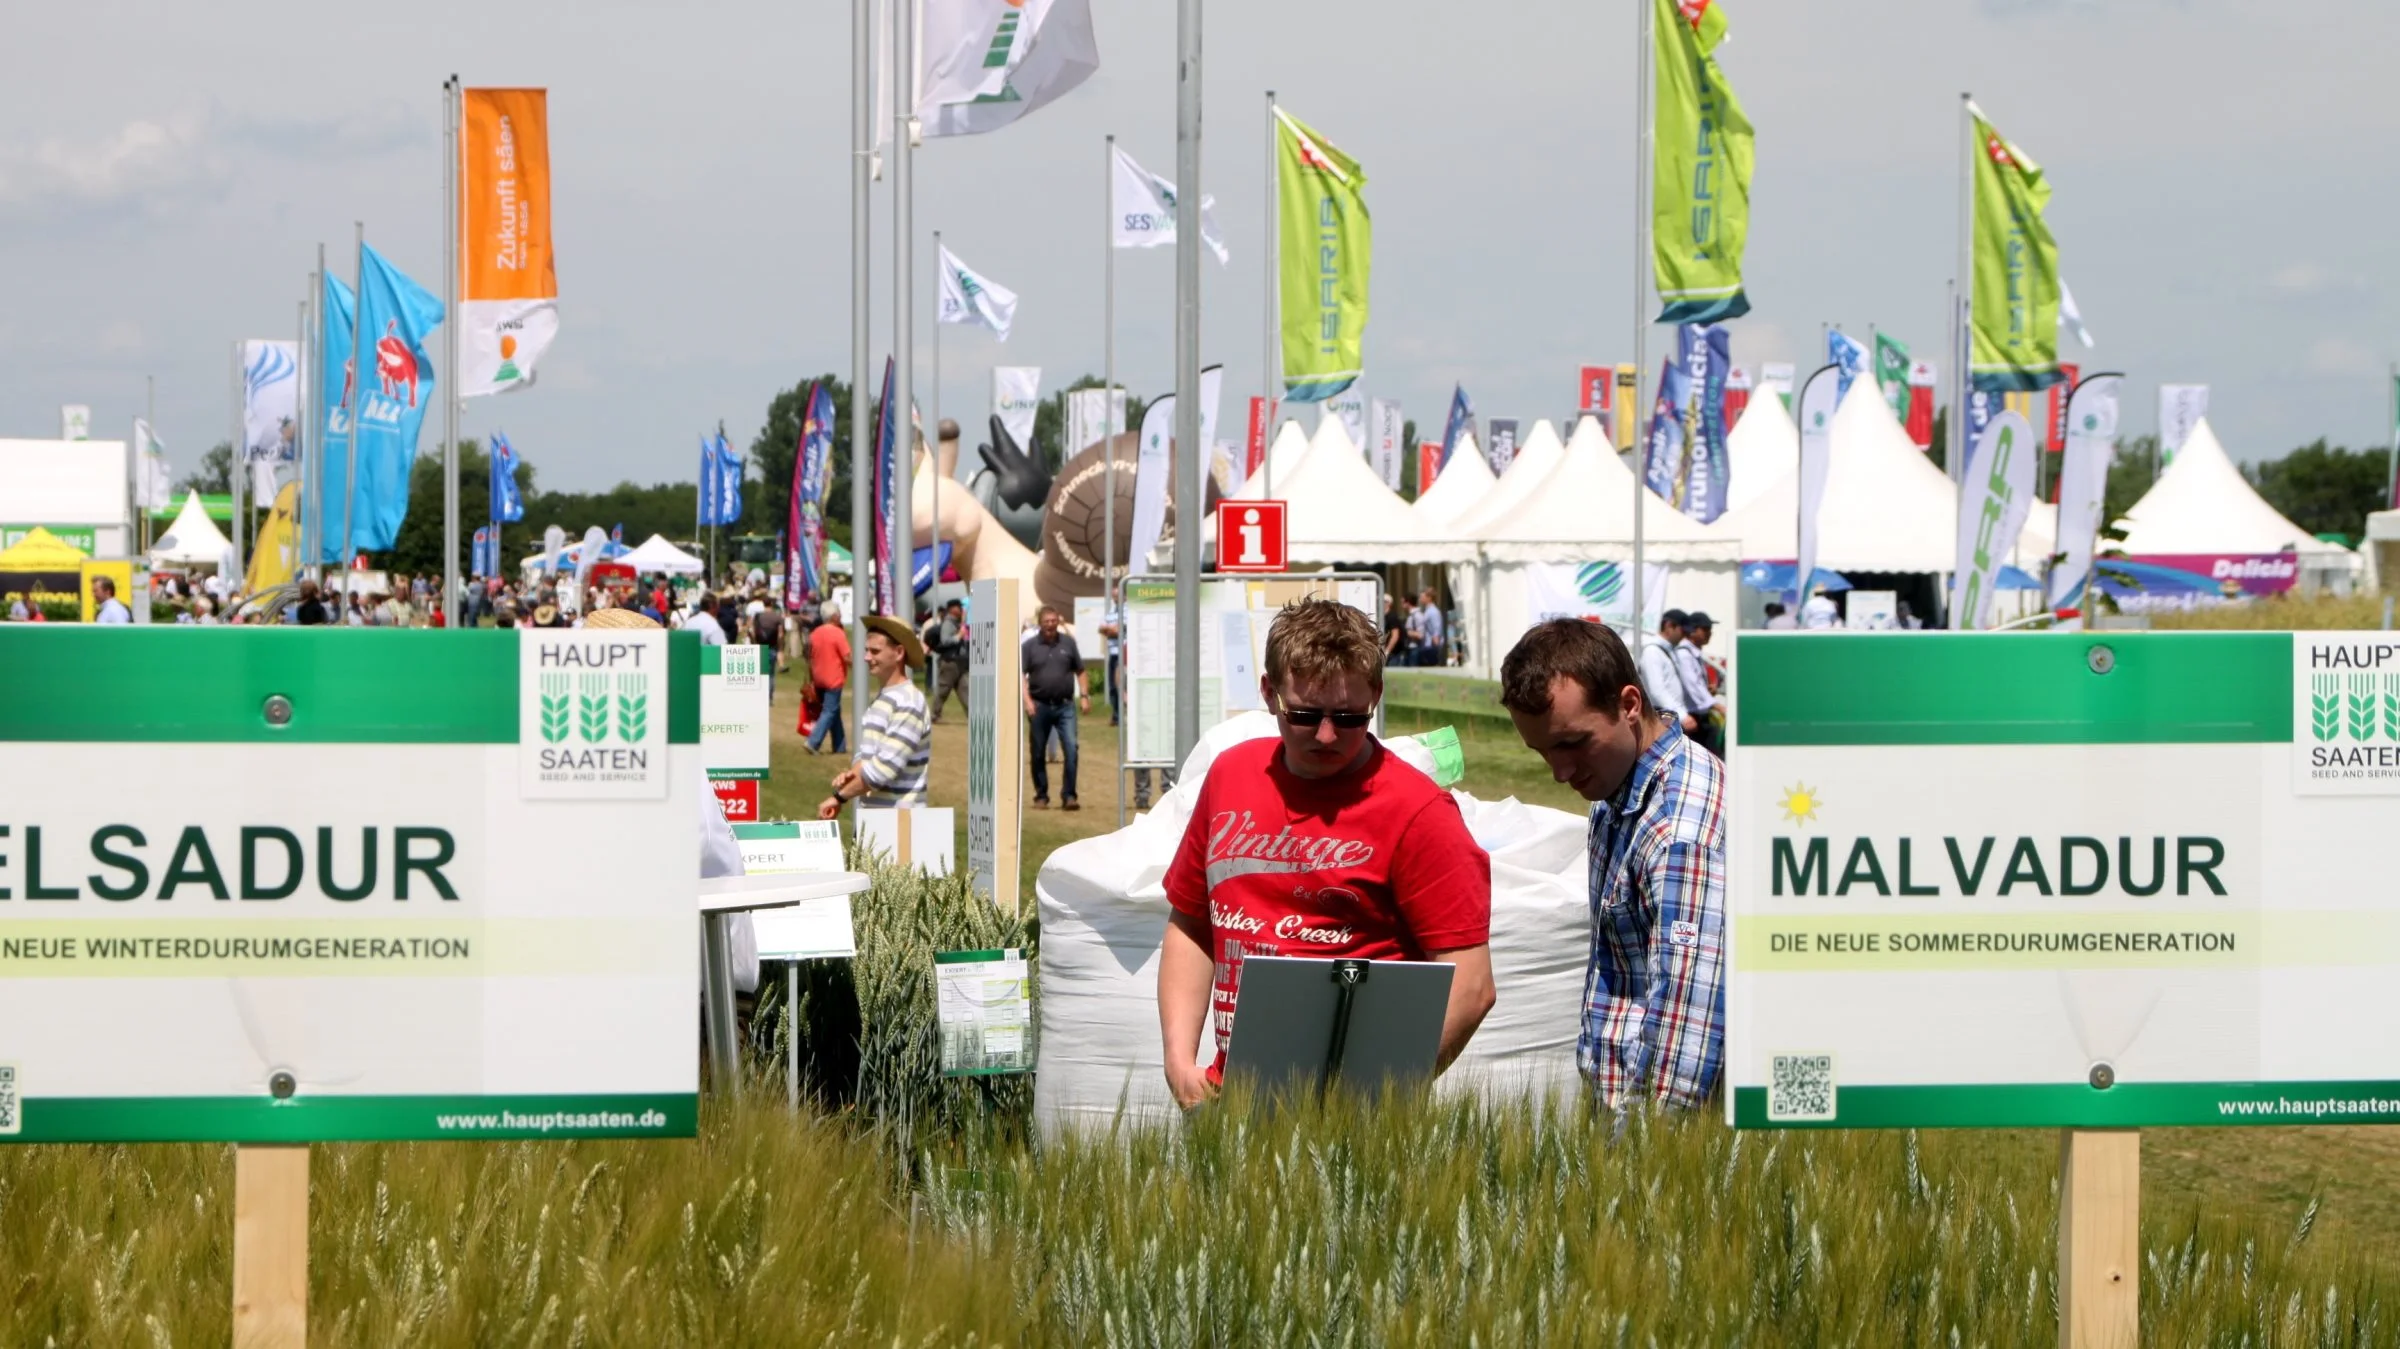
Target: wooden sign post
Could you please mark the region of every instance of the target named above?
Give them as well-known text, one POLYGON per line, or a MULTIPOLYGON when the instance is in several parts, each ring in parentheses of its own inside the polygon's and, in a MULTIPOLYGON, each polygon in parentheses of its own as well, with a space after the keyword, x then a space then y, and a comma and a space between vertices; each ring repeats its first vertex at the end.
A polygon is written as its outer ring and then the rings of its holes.
POLYGON ((235 1349, 294 1349, 307 1343, 309 1147, 305 1145, 243 1145, 236 1148, 232 1326, 235 1349))
POLYGON ((2138 1342, 2140 1132, 2136 1130, 2062 1129, 2058 1235, 2061 1349, 2132 1349, 2138 1342))

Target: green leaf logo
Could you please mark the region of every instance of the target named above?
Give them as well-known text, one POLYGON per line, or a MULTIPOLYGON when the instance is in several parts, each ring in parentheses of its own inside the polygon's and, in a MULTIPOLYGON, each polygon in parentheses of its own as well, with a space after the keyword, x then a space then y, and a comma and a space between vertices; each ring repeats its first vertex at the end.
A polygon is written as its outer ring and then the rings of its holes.
POLYGON ((2373 739, 2377 722, 2378 699, 2376 693, 2376 678, 2368 673, 2351 676, 2351 692, 2349 702, 2349 719, 2352 738, 2363 741, 2373 739))
POLYGON ((2400 674, 2387 674, 2384 678, 2385 691, 2384 698, 2384 733, 2387 738, 2400 742, 2400 674))
POLYGON ((609 728, 609 677, 604 674, 588 674, 581 677, 581 695, 579 699, 581 736, 588 743, 597 743, 605 739, 609 728))
POLYGON ((628 673, 618 676, 617 720, 620 737, 630 744, 638 744, 646 738, 648 694, 646 676, 628 673))
POLYGON ((564 674, 545 674, 540 677, 540 733, 546 742, 555 744, 565 740, 570 729, 571 676, 564 674))
POLYGON ((2333 740, 2339 735, 2341 720, 2340 676, 2320 675, 2312 678, 2311 717, 2313 732, 2320 742, 2333 740))

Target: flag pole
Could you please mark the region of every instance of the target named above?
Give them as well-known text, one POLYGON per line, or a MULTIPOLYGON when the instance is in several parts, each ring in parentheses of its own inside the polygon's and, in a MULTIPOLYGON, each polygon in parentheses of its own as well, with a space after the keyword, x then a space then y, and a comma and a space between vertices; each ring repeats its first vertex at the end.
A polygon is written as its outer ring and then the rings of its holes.
POLYGON ((2392 362, 2387 381, 2387 421, 2391 429, 2391 450, 2387 472, 2387 490, 2386 509, 2400 509, 2400 362, 2392 362))
POLYGON ((1636 411, 1642 381, 1646 378, 1647 292, 1652 243, 1649 204, 1652 147, 1655 134, 1655 103, 1651 93, 1652 70, 1655 47, 1653 0, 1638 0, 1636 55, 1637 138, 1634 152, 1632 304, 1636 402, 1627 409, 1636 416, 1631 599, 1635 651, 1646 633, 1644 516, 1647 493, 1647 429, 1636 411))
POLYGON ((1262 433, 1267 443, 1262 451, 1263 496, 1272 497, 1272 450, 1277 429, 1275 425, 1279 377, 1278 326, 1279 240, 1278 234, 1277 115, 1276 91, 1266 90, 1265 214, 1263 243, 1264 267, 1262 370, 1262 433))
POLYGON ((1207 450, 1200 443, 1200 242, 1202 230, 1202 0, 1177 0, 1177 217, 1174 447, 1176 620, 1175 757, 1179 764, 1189 755, 1200 735, 1200 653, 1199 558, 1203 511, 1201 466, 1207 450))
MULTIPOLYGON (((329 541, 329 531, 326 526, 323 475, 323 434, 332 409, 319 407, 312 411, 311 439, 313 451, 307 466, 312 476, 305 491, 314 501, 309 509, 313 522, 312 551, 304 553, 306 563, 321 579, 323 572, 321 555, 329 541)), ((317 247, 317 264, 312 292, 314 333, 311 345, 316 369, 316 388, 321 398, 328 353, 325 347, 324 329, 326 317, 323 298, 327 287, 326 247, 320 242, 317 247)))
MULTIPOLYGON (((935 310, 931 327, 931 369, 928 396, 930 439, 927 466, 931 483, 931 576, 937 590, 941 572, 939 545, 941 540, 940 495, 943 472, 941 463, 942 429, 940 396, 942 372, 940 332, 942 326, 941 303, 942 288, 938 283, 934 292, 935 310)), ((934 230, 931 236, 938 268, 944 266, 940 230, 934 230)), ((927 674, 929 685, 933 676, 930 659, 927 674)), ((913 610, 908 619, 914 627, 913 610)))
MULTIPOLYGON (((1110 666, 1105 639, 1102 644, 1105 691, 1114 706, 1122 706, 1116 685, 1122 671, 1123 632, 1116 552, 1116 457, 1114 451, 1114 353, 1115 243, 1116 215, 1114 197, 1115 167, 1115 135, 1111 133, 1104 136, 1104 372, 1103 411, 1104 501, 1102 577, 1105 622, 1119 626, 1117 669, 1110 666)), ((1119 716, 1114 795, 1119 829, 1125 821, 1124 733, 1119 716)))
POLYGON ((873 522, 870 502, 874 469, 869 421, 870 397, 868 392, 870 281, 870 175, 875 131, 873 109, 873 0, 852 0, 851 322, 850 457, 852 545, 852 595, 847 618, 852 656, 848 687, 849 743, 856 745, 863 722, 863 698, 867 677, 861 621, 869 610, 873 522))
POLYGON ((367 364, 359 359, 361 342, 365 329, 363 280, 364 258, 364 221, 355 221, 355 249, 353 331, 350 338, 350 373, 346 383, 349 404, 344 485, 342 548, 338 563, 342 571, 342 593, 346 601, 351 591, 352 579, 350 575, 354 540, 354 506, 356 499, 356 478, 361 420, 359 415, 365 398, 364 380, 368 372, 367 364))
POLYGON ((458 433, 459 400, 457 346, 460 275, 462 260, 459 221, 461 82, 454 72, 445 84, 444 253, 445 302, 443 332, 443 379, 436 384, 444 410, 443 491, 443 585, 441 603, 446 622, 456 630, 462 610, 459 557, 460 499, 458 433))
POLYGON ((243 480, 248 470, 244 407, 245 373, 242 358, 242 342, 238 338, 231 344, 231 451, 229 481, 232 509, 229 531, 237 577, 246 570, 243 530, 243 480))
POLYGON ((1963 484, 1966 465, 1968 403, 1972 397, 1971 354, 1971 329, 1973 262, 1973 124, 1970 93, 1961 92, 1959 104, 1960 128, 1958 255, 1957 288, 1952 311, 1952 346, 1957 366, 1954 404, 1948 426, 1947 465, 1953 482, 1963 484))
POLYGON ((911 141, 916 84, 914 21, 917 0, 899 0, 893 5, 895 118, 892 185, 894 260, 892 268, 895 364, 891 517, 893 536, 892 556, 886 562, 893 569, 892 615, 908 623, 913 617, 913 562, 912 457, 914 448, 913 329, 913 158, 911 141))

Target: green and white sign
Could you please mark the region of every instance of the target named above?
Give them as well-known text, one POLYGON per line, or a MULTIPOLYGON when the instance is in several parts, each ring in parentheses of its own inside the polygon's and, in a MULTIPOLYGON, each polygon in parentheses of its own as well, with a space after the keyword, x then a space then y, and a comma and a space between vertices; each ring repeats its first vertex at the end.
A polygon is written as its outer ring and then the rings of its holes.
POLYGON ((754 645, 701 646, 700 651, 700 686, 701 746, 704 763, 713 777, 767 778, 770 759, 770 721, 769 686, 762 662, 766 648, 754 645))
POLYGON ((297 628, 0 631, 0 682, 20 695, 0 703, 0 1066, 0 1135, 14 1141, 306 1141, 692 1135, 696 1121, 698 758, 697 640, 687 636, 540 630, 363 634, 297 628))
POLYGON ((2400 642, 2387 633, 2123 633, 2086 634, 1744 635, 1738 640, 1729 789, 1728 1112, 1740 1127, 2136 1126, 2400 1122, 2400 908, 2388 896, 2394 797, 2400 797, 2400 642))
POLYGON ((12 547, 21 542, 37 528, 44 529, 59 540, 89 555, 96 555, 98 551, 97 527, 90 525, 0 523, 0 548, 12 547))

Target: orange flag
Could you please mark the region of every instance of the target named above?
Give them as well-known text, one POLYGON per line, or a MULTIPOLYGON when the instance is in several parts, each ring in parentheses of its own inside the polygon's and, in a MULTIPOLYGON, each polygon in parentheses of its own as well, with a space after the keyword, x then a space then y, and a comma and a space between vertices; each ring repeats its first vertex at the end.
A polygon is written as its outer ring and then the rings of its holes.
POLYGON ((459 396, 498 394, 532 383, 536 366, 557 331, 556 282, 550 218, 550 178, 547 151, 546 91, 541 89, 464 89, 461 148, 461 284, 458 320, 462 344, 459 396))

